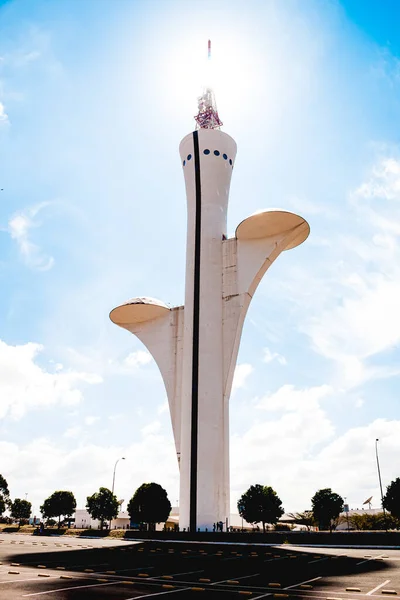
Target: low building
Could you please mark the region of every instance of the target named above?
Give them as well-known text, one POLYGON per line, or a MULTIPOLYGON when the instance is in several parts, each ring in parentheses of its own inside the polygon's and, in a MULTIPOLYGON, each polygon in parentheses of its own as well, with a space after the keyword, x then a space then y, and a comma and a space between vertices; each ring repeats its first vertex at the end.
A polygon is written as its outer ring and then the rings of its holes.
POLYGON ((339 523, 336 527, 336 531, 341 531, 350 529, 354 529, 351 523, 351 518, 355 515, 376 515, 382 513, 382 508, 376 508, 362 509, 356 508, 358 509, 350 509, 341 513, 339 519, 339 523))
MULTIPOLYGON (((75 518, 75 528, 80 529, 100 529, 100 521, 92 518, 86 509, 77 509, 74 516, 75 518)), ((111 525, 111 529, 128 529, 130 524, 130 519, 129 514, 125 511, 120 511, 115 519, 112 520, 111 525)))
MULTIPOLYGON (((100 529, 100 521, 92 518, 86 509, 77 509, 74 516, 75 522, 74 527, 78 529, 100 529)), ((229 530, 235 530, 252 531, 258 528, 257 526, 247 522, 241 518, 239 514, 232 513, 229 517, 228 522, 228 526, 229 530)), ((170 514, 166 522, 156 524, 156 531, 161 531, 165 528, 172 530, 179 528, 179 507, 172 507, 170 514)), ((129 529, 131 525, 129 514, 125 511, 120 511, 117 516, 111 523, 111 529, 129 529)), ((223 531, 226 531, 226 521, 223 525, 223 531)))

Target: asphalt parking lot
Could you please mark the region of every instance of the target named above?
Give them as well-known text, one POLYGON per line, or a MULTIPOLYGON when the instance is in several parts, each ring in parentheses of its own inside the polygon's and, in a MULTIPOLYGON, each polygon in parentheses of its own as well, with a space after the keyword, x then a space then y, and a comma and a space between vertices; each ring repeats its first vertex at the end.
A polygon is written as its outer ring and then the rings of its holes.
POLYGON ((35 598, 53 600, 107 599, 126 600, 168 595, 172 599, 179 594, 181 600, 198 596, 229 599, 247 596, 253 599, 270 597, 279 599, 336 600, 355 600, 360 597, 380 597, 400 595, 400 551, 396 550, 332 549, 303 548, 290 546, 272 546, 162 542, 132 542, 75 538, 37 537, 14 534, 0 534, 0 599, 35 598))

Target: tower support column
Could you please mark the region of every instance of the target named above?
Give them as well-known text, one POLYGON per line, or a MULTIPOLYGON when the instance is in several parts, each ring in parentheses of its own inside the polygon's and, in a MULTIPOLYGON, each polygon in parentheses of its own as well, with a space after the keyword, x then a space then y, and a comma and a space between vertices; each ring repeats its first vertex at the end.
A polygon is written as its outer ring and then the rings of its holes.
POLYGON ((185 177, 188 215, 183 364, 182 390, 180 516, 180 528, 212 530, 214 522, 224 521, 229 515, 229 490, 226 484, 226 477, 229 467, 226 463, 228 455, 225 446, 228 437, 223 434, 228 417, 228 406, 224 401, 223 336, 223 298, 222 285, 223 257, 222 244, 226 234, 226 223, 229 189, 233 164, 236 153, 236 144, 231 137, 221 131, 200 129, 185 137, 180 146, 180 153, 185 177))

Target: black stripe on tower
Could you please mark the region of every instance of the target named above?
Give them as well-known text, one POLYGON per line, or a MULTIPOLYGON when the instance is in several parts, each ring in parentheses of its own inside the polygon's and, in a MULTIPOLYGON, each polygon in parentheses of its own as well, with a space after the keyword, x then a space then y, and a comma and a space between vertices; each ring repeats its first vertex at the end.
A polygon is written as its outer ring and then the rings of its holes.
POLYGON ((194 279, 193 312, 193 338, 192 361, 192 388, 191 423, 191 448, 190 471, 190 531, 194 533, 197 529, 197 477, 198 455, 198 402, 199 380, 199 333, 200 299, 200 264, 201 242, 201 190, 200 167, 200 155, 199 148, 198 131, 193 131, 194 155, 195 185, 195 236, 194 259, 194 279))

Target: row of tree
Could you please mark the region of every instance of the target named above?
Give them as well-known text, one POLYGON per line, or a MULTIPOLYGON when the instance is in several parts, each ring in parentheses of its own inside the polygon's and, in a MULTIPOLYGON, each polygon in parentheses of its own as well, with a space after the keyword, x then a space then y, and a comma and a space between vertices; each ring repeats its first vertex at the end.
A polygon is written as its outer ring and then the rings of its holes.
MULTIPOLYGON (((167 493, 158 483, 143 483, 136 491, 128 503, 127 508, 128 513, 132 522, 138 524, 147 524, 149 529, 155 529, 155 524, 163 522, 167 520, 171 510, 171 504, 168 498, 167 493)), ((92 518, 100 521, 102 530, 105 521, 110 521, 116 517, 118 513, 119 505, 115 495, 107 488, 101 487, 98 492, 88 497, 86 507, 92 518)))
MULTIPOLYGON (((249 523, 262 523, 264 532, 266 524, 275 524, 284 512, 281 500, 273 488, 268 486, 257 485, 252 486, 242 495, 237 504, 239 515, 249 523)), ((344 499, 330 488, 318 490, 311 500, 312 509, 304 512, 289 515, 295 523, 302 524, 309 528, 316 525, 322 530, 330 530, 339 523, 339 517, 344 508, 344 499)), ((382 513, 380 518, 369 515, 353 515, 347 519, 349 524, 351 519, 352 528, 359 529, 371 529, 381 523, 383 518, 383 529, 400 528, 400 478, 397 478, 388 485, 383 501, 383 508, 390 512, 389 516, 382 513)))
POLYGON ((31 512, 31 503, 26 500, 21 499, 17 498, 13 501, 11 501, 8 484, 5 478, 0 474, 0 517, 6 509, 9 509, 12 518, 19 520, 20 524, 23 519, 29 519, 31 512))
MULTIPOLYGON (((149 529, 155 529, 155 523, 166 522, 171 510, 171 505, 166 492, 158 483, 144 483, 135 492, 129 502, 127 508, 131 521, 138 524, 147 524, 149 529)), ((54 518, 58 519, 58 525, 60 528, 62 518, 68 521, 76 511, 76 500, 72 491, 59 490, 50 495, 40 507, 40 512, 46 521, 51 522, 54 518)), ((100 520, 102 530, 105 522, 113 520, 117 517, 120 507, 117 497, 108 489, 101 486, 100 490, 87 498, 86 508, 93 519, 100 520)), ((18 520, 20 525, 25 520, 30 519, 32 506, 29 501, 17 498, 11 502, 7 481, 0 474, 0 516, 8 508, 12 518, 18 520)))
MULTIPOLYGON (((137 524, 147 524, 149 529, 154 529, 156 523, 166 522, 171 510, 171 505, 166 492, 158 483, 144 483, 135 492, 129 502, 127 508, 131 521, 137 524)), ((266 524, 276 524, 284 512, 281 500, 273 488, 257 484, 251 487, 242 495, 237 504, 239 515, 249 523, 262 523, 264 532, 266 524)), ((318 490, 311 500, 312 510, 290 515, 294 522, 310 527, 316 525, 322 530, 332 529, 337 523, 344 506, 343 498, 329 488, 318 490)), ((93 519, 99 520, 102 530, 105 522, 116 518, 120 507, 116 496, 107 488, 101 487, 99 491, 87 497, 86 508, 93 519)), ((76 501, 72 491, 56 491, 45 500, 39 510, 45 520, 57 518, 60 527, 62 517, 67 520, 72 517, 76 509, 76 501)), ((20 522, 30 517, 32 505, 29 501, 18 498, 11 502, 7 481, 0 474, 0 515, 8 508, 12 517, 20 522)), ((387 488, 383 501, 383 506, 391 514, 386 516, 384 528, 398 528, 400 517, 400 478, 396 478, 387 488)), ((359 529, 363 528, 370 529, 379 520, 371 518, 357 519, 357 515, 351 515, 350 519, 353 528, 359 529)))

